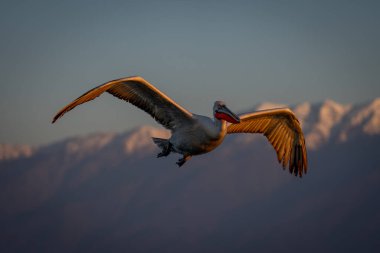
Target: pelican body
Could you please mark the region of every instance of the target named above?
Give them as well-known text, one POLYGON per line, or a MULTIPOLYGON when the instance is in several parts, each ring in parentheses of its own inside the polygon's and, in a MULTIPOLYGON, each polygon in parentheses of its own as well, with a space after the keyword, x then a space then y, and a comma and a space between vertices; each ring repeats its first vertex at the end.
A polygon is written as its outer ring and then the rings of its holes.
POLYGON ((176 163, 181 167, 191 156, 203 154, 211 151, 221 144, 227 133, 227 126, 226 121, 221 117, 225 117, 230 122, 240 122, 240 118, 229 110, 222 101, 216 101, 214 104, 214 111, 217 116, 213 119, 203 116, 194 114, 192 115, 191 124, 187 124, 180 128, 172 131, 172 136, 168 139, 153 138, 153 140, 163 151, 157 155, 159 157, 166 156, 173 152, 181 154, 185 156, 176 163))
POLYGON ((220 145, 227 134, 238 133, 261 133, 266 136, 276 151, 278 160, 282 164, 284 169, 288 167, 290 173, 301 177, 307 170, 307 157, 305 141, 299 122, 293 112, 287 108, 274 109, 244 114, 238 116, 229 109, 223 101, 216 101, 213 106, 213 118, 191 113, 182 107, 141 77, 133 76, 107 82, 85 93, 58 112, 53 119, 52 123, 77 106, 94 99, 103 93, 107 92, 134 105, 148 113, 158 122, 171 131, 171 137, 167 139, 152 137, 154 142, 161 150, 157 157, 166 157, 172 152, 184 155, 177 162, 177 166, 181 166, 193 156, 210 152, 220 145))

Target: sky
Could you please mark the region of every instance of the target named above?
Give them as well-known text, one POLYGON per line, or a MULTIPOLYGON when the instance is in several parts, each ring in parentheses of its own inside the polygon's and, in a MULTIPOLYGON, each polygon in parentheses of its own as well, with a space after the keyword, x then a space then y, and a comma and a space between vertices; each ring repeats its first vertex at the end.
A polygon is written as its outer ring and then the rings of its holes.
POLYGON ((105 94, 93 101, 76 108, 52 126, 51 119, 58 110, 88 90, 104 82, 126 76, 139 75, 143 77, 191 112, 211 116, 213 101, 223 99, 232 111, 244 111, 262 102, 293 104, 309 101, 314 103, 330 99, 343 103, 364 103, 380 96, 380 1, 129 1, 2 1, 0 3, 0 26, 2 37, 0 41, 0 143, 43 145, 69 137, 98 132, 123 132, 143 124, 158 126, 147 114, 127 103, 105 94))

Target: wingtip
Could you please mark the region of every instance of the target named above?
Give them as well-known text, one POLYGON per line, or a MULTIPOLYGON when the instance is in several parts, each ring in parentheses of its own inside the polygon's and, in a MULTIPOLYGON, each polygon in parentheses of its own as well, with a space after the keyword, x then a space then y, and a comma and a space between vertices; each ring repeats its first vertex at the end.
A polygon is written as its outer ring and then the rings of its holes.
POLYGON ((53 120, 52 118, 51 124, 53 124, 58 120, 60 116, 59 115, 55 115, 57 116, 54 116, 53 120))

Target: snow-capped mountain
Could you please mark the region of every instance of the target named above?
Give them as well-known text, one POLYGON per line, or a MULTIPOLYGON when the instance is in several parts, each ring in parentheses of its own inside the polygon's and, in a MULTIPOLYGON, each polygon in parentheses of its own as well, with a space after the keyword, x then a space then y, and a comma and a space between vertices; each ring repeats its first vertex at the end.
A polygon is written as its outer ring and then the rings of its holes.
MULTIPOLYGON (((378 148, 380 144, 380 98, 369 103, 358 105, 345 105, 329 100, 319 104, 302 103, 291 107, 300 120, 305 134, 308 148, 309 172, 301 179, 292 176, 278 164, 274 150, 263 136, 247 134, 228 136, 224 143, 213 152, 193 158, 180 169, 175 163, 179 156, 173 153, 166 158, 156 158, 157 149, 151 140, 152 136, 166 138, 169 134, 167 130, 144 126, 125 133, 98 133, 66 139, 46 146, 36 147, 25 145, 0 145, 0 252, 202 252, 291 252, 295 250, 307 252, 379 252, 378 236, 380 232, 380 206, 377 200, 380 193, 380 159, 378 148)), ((266 102, 255 107, 261 109, 285 106, 266 102)))
MULTIPOLYGON (((309 149, 317 149, 324 144, 330 141, 335 142, 343 142, 356 137, 361 134, 368 135, 380 134, 380 97, 371 102, 363 105, 340 104, 331 100, 327 100, 319 104, 302 103, 294 106, 290 106, 300 120, 305 136, 307 145, 309 149)), ((73 154, 84 157, 84 156, 98 151, 108 146, 116 145, 121 145, 122 149, 126 154, 139 153, 152 153, 155 147, 151 140, 152 136, 165 138, 169 136, 169 132, 162 128, 155 128, 148 126, 143 126, 126 133, 121 134, 109 133, 102 133, 68 139, 60 143, 65 146, 64 150, 68 155, 73 154)), ((22 145, 0 144, 0 160, 9 160, 29 157, 41 151, 46 151, 50 147, 32 147, 28 145, 22 145)), ((263 103, 255 107, 255 110, 263 110, 273 108, 287 107, 289 105, 272 103, 263 103)), ((245 142, 256 139, 252 136, 243 135, 245 137, 236 138, 240 141, 245 142)))
POLYGON ((35 150, 35 148, 34 148, 29 145, 18 145, 4 144, 0 144, 0 161, 3 160, 8 160, 21 158, 28 157, 32 156, 35 150))
MULTIPOLYGON (((313 105, 307 102, 293 106, 290 106, 300 120, 305 136, 307 145, 309 149, 316 149, 329 141, 339 142, 354 138, 358 135, 363 134, 373 135, 374 134, 380 134, 380 98, 376 98, 372 102, 362 105, 340 104, 331 100, 327 100, 320 104, 315 104, 313 105)), ((270 103, 264 103, 256 107, 257 110, 286 107, 289 105, 270 103)))

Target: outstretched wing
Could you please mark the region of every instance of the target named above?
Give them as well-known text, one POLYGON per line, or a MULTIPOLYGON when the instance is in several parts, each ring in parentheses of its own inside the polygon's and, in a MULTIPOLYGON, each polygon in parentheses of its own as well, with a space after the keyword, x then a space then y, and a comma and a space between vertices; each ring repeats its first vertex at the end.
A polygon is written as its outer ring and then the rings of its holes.
POLYGON ((101 95, 102 93, 107 92, 136 106, 149 114, 158 122, 168 129, 172 130, 187 122, 192 120, 192 113, 191 113, 182 107, 141 77, 137 76, 133 77, 128 77, 111 81, 103 84, 87 92, 66 106, 57 113, 53 119, 52 123, 77 106, 84 103, 92 100, 101 95))
POLYGON ((287 166, 291 174, 302 176, 302 174, 307 172, 307 154, 305 140, 299 122, 293 112, 290 109, 285 108, 281 109, 273 109, 261 111, 240 115, 241 122, 238 124, 232 124, 228 126, 227 131, 229 133, 261 133, 265 135, 276 151, 279 163, 282 163, 284 170, 287 166))

